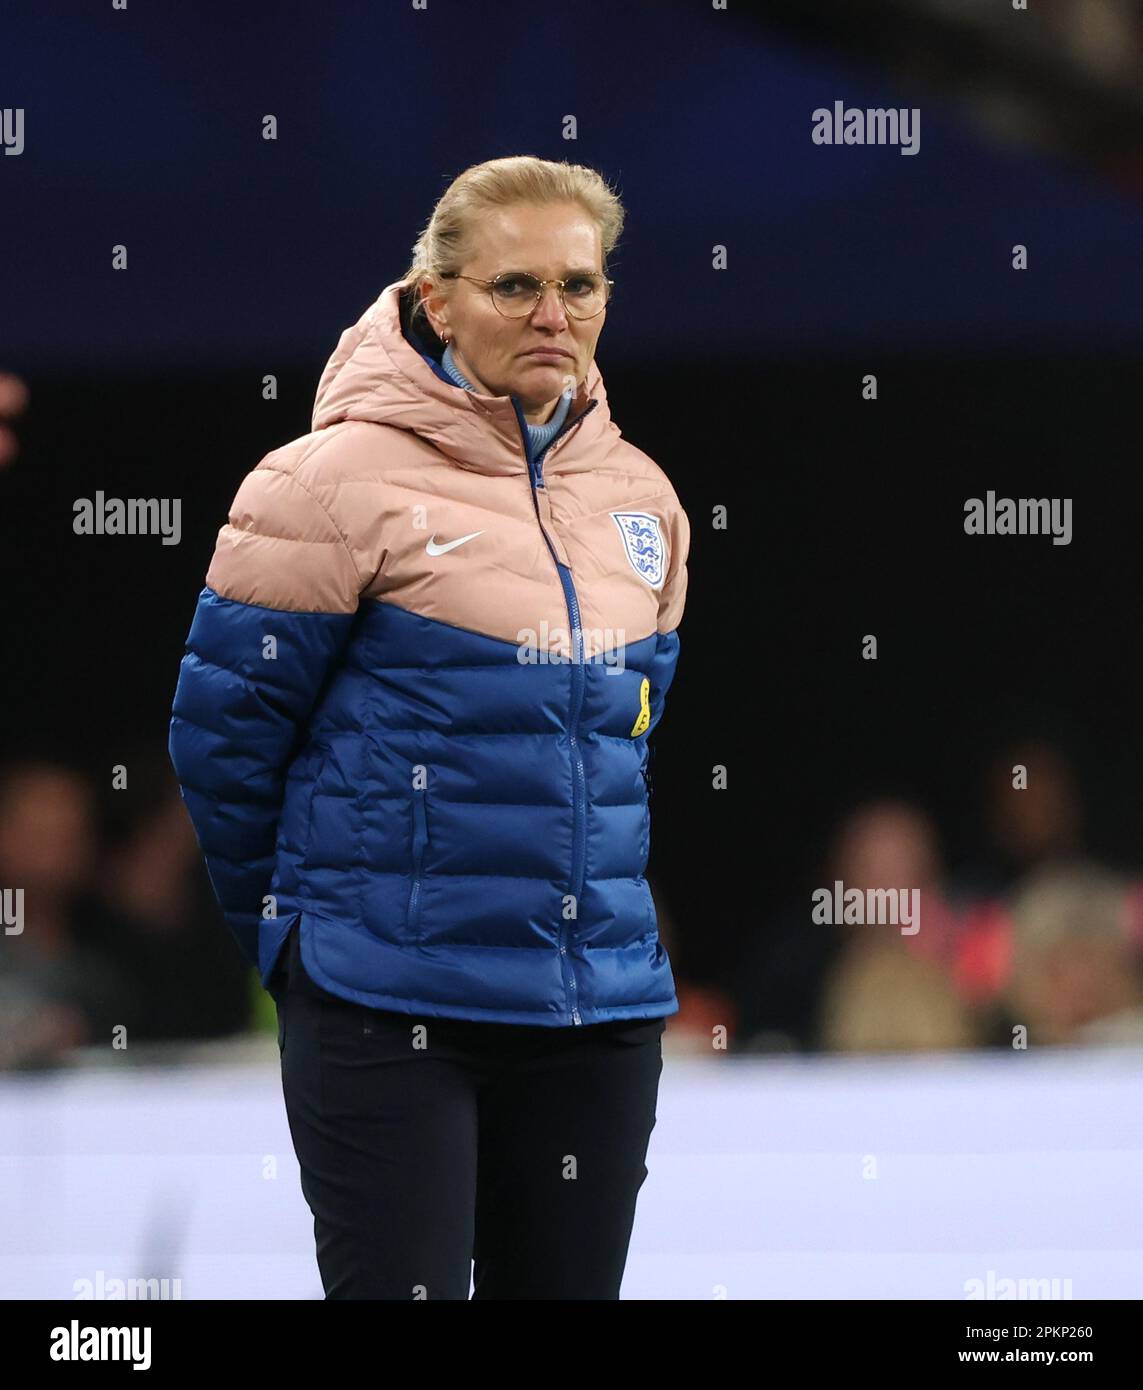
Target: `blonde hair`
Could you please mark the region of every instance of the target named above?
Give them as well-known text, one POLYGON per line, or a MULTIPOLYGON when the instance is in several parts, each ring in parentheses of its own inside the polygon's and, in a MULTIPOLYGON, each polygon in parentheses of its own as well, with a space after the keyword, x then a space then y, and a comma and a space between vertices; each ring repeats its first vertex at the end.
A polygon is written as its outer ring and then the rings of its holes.
MULTIPOLYGON (((437 202, 412 251, 412 259, 400 281, 406 290, 430 279, 433 294, 439 294, 452 282, 443 280, 444 273, 459 271, 472 256, 475 227, 479 215, 491 209, 522 203, 538 205, 568 201, 580 204, 600 229, 604 273, 608 274, 608 259, 618 243, 626 215, 620 199, 598 172, 587 166, 522 155, 495 159, 471 166, 454 178, 437 202)), ((413 319, 426 316, 420 294, 412 310, 413 319)))

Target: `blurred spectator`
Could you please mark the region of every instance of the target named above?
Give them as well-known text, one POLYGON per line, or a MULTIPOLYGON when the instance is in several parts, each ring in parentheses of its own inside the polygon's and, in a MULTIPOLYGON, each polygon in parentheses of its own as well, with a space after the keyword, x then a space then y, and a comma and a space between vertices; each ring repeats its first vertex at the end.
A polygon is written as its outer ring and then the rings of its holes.
POLYGON ((94 952, 79 943, 77 927, 82 900, 93 868, 96 842, 91 792, 83 778, 71 769, 31 760, 10 765, 0 777, 0 887, 11 894, 22 889, 22 918, 14 932, 9 924, 0 936, 0 1068, 49 1064, 73 1047, 97 1042, 110 1044, 114 1026, 126 1022, 126 991, 114 970, 94 952))
POLYGON ((983 1039, 988 1006, 1000 992, 1007 968, 1007 926, 1001 903, 990 898, 956 901, 948 891, 936 828, 930 816, 905 800, 885 798, 860 805, 838 826, 819 887, 832 891, 836 880, 846 889, 919 891, 919 929, 905 936, 893 923, 856 925, 822 924, 811 920, 811 889, 759 932, 743 966, 739 1007, 739 1043, 751 1050, 812 1049, 842 1045, 841 1039, 876 1033, 879 1047, 964 1046, 983 1039), (884 1017, 878 1032, 861 1021, 870 1003, 869 991, 878 983, 924 995, 934 1015, 933 1027, 927 1027, 907 1001, 883 998, 884 1017))
POLYGON ((84 919, 84 935, 129 983, 131 1036, 142 1041, 204 1038, 230 1035, 250 1024, 256 976, 239 952, 217 906, 190 821, 165 750, 148 749, 121 757, 128 786, 107 792, 107 848, 98 879, 98 899, 84 919))
POLYGON ((972 1016, 957 996, 945 972, 936 965, 913 954, 901 943, 907 939, 878 936, 856 940, 846 951, 826 986, 821 1014, 820 1044, 825 1049, 846 1052, 866 1052, 969 1048, 982 1041, 972 1016))
POLYGON ((21 416, 26 408, 28 400, 28 392, 26 386, 19 378, 7 373, 0 372, 0 469, 11 462, 18 454, 19 448, 15 433, 10 424, 21 416))
POLYGON ((943 888, 944 868, 935 824, 927 813, 905 801, 884 799, 859 807, 842 825, 835 841, 829 887, 836 878, 848 889, 917 891, 918 930, 905 936, 894 923, 870 923, 842 928, 846 935, 841 954, 824 983, 818 1013, 818 1044, 830 1050, 896 1050, 967 1047, 980 1042, 968 998, 960 992, 958 965, 965 938, 976 930, 976 907, 953 906, 943 888))
POLYGON ((1047 741, 1035 740, 1016 744, 1002 751, 989 765, 986 789, 987 801, 986 824, 993 853, 993 886, 1008 887, 1038 865, 1054 860, 1071 858, 1082 849, 1083 810, 1074 770, 1063 752, 1047 741), (1027 786, 1021 790, 1013 786, 1013 767, 1027 768, 1027 786))
POLYGON ((1004 995, 1009 1025, 1026 1025, 1029 1045, 1096 1044, 1114 1041, 1143 1042, 1143 999, 1138 958, 1131 936, 1131 891, 1127 879, 1093 864, 1080 861, 1042 868, 1014 895, 1011 906, 1013 940, 1011 972, 1004 995))
POLYGON ((959 866, 953 876, 950 891, 960 897, 1006 897, 1036 866, 1072 859, 1083 851, 1085 811, 1075 770, 1069 757, 1052 739, 1036 737, 1017 741, 1003 747, 988 760, 980 784, 980 811, 973 828, 984 835, 971 858, 959 866), (1026 787, 1013 786, 1014 768, 1026 768, 1026 787))
MULTIPOLYGON (((987 839, 976 858, 959 870, 949 891, 976 904, 963 932, 953 969, 960 994, 989 1014, 988 1040, 1006 1047, 1010 1042, 999 1007, 1009 985, 1014 945, 1009 900, 1033 874, 1057 864, 1073 864, 1083 852, 1085 811, 1073 763, 1058 745, 1049 738, 1035 737, 1011 743, 990 760, 985 773, 983 825, 987 839), (1013 786, 1014 768, 1026 768, 1026 787, 1013 786)), ((1130 917, 1143 939, 1143 886, 1129 898, 1130 917)))

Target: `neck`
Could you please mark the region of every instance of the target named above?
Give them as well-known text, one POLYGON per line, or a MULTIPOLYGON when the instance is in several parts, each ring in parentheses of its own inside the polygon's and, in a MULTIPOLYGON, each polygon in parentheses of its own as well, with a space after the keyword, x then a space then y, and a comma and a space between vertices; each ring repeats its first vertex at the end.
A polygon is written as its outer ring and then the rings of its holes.
MULTIPOLYGON (((549 430, 554 433, 559 427, 570 406, 571 394, 562 394, 553 400, 529 407, 521 403, 525 421, 535 431, 549 430)), ((441 360, 442 367, 455 384, 470 391, 478 389, 458 364, 451 341, 446 347, 441 360)))
POLYGON ((549 422, 560 404, 560 396, 553 400, 532 409, 522 406, 525 419, 529 424, 540 425, 549 422))

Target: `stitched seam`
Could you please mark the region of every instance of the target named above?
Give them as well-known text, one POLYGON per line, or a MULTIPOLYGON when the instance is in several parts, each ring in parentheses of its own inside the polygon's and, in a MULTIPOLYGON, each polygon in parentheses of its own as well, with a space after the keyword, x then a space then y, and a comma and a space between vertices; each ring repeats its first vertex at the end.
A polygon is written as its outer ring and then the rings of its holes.
MULTIPOLYGON (((295 470, 289 470, 266 463, 260 471, 277 473, 299 488, 315 505, 332 526, 352 564, 355 575, 359 574, 357 562, 350 548, 347 538, 336 520, 325 505, 297 478, 295 470)), ((297 468, 331 440, 320 440, 312 449, 307 449, 298 461, 297 468)), ((371 579, 358 587, 359 591, 375 580, 380 566, 371 579)))

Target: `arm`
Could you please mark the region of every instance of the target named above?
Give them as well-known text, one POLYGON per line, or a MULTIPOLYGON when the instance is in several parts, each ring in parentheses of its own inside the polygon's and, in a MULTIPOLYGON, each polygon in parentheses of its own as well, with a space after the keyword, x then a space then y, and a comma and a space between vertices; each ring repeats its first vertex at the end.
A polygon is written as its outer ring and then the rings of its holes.
POLYGON ((168 749, 219 903, 244 955, 256 966, 263 897, 270 891, 277 829, 287 770, 324 683, 348 641, 361 591, 368 579, 328 508, 291 473, 271 466, 273 454, 244 479, 221 531, 189 631, 174 699, 168 749))

